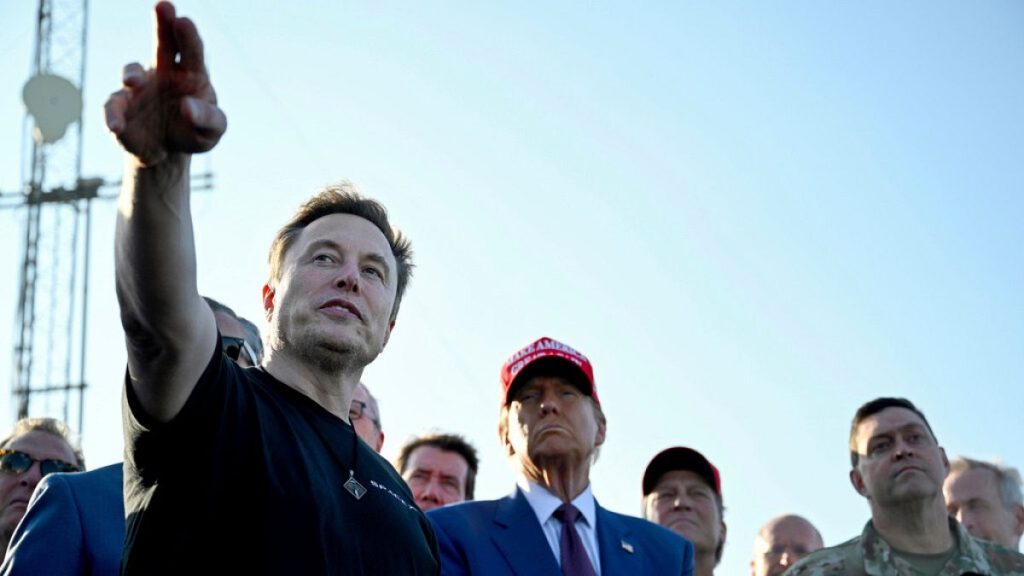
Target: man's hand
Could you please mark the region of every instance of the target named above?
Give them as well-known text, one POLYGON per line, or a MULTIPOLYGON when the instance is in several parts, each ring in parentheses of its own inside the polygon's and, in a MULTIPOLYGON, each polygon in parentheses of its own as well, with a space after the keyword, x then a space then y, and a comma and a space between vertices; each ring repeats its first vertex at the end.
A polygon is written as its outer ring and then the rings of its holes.
POLYGON ((156 52, 153 67, 147 70, 137 63, 126 65, 123 74, 123 88, 111 95, 105 105, 106 124, 127 152, 136 157, 143 167, 153 167, 173 156, 181 156, 208 151, 214 147, 226 130, 227 118, 216 104, 216 96, 205 67, 202 41, 193 22, 187 18, 177 18, 173 4, 161 2, 155 6, 156 30, 156 52))

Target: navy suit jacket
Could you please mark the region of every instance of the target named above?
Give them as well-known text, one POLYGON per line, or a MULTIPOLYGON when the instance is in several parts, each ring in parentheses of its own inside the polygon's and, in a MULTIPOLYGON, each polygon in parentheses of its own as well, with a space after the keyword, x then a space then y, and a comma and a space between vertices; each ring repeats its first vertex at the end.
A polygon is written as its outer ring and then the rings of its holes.
MULTIPOLYGON (((435 509, 426 514, 434 526, 441 556, 442 576, 476 575, 483 576, 563 576, 533 509, 518 488, 513 495, 497 500, 467 502, 435 509)), ((611 512, 596 505, 596 528, 602 576, 693 575, 693 544, 677 534, 645 520, 611 512)))
POLYGON ((3 576, 18 575, 118 575, 125 531, 122 463, 86 472, 69 474, 49 474, 36 487, 24 517, 16 529, 0 572, 3 576))

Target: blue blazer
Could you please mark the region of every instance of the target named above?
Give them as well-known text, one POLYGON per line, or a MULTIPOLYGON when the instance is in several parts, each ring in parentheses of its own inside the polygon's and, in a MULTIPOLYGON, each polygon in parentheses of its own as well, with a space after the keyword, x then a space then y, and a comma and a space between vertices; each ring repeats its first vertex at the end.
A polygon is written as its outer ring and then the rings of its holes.
POLYGON ((119 463, 87 472, 68 474, 51 474, 43 478, 36 487, 24 517, 16 529, 0 572, 3 576, 16 575, 118 575, 125 531, 122 464, 119 463))
MULTIPOLYGON (((562 576, 561 570, 533 510, 518 487, 514 494, 498 500, 468 502, 434 509, 426 514, 434 526, 441 556, 442 576, 476 575, 483 576, 562 576)), ((648 521, 611 512, 596 505, 596 526, 602 576, 682 575, 693 576, 693 545, 681 536, 648 521)))

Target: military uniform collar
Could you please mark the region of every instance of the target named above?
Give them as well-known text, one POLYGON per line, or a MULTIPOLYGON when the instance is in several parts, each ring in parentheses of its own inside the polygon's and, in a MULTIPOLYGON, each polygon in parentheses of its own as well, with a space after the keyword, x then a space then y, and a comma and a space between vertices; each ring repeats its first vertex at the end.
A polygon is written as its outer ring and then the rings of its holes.
MULTIPOLYGON (((917 574, 916 570, 906 561, 893 553, 892 547, 877 533, 869 519, 862 533, 861 542, 865 573, 870 576, 904 576, 917 574)), ((950 529, 956 536, 956 552, 938 576, 958 576, 970 574, 986 575, 992 572, 987 556, 982 548, 954 518, 948 517, 950 529)))

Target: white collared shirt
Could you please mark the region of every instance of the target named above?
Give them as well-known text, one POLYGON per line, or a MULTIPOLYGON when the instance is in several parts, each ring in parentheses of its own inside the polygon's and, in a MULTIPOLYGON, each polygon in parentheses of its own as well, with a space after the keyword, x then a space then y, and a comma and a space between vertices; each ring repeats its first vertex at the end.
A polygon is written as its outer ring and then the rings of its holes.
MULTIPOLYGON (((557 562, 561 566, 560 547, 560 539, 563 526, 553 515, 557 508, 563 503, 559 497, 553 494, 541 485, 520 477, 517 484, 537 517, 557 562)), ((571 502, 582 513, 576 524, 577 531, 597 576, 601 576, 600 560, 596 528, 596 503, 591 491, 589 483, 585 490, 571 502)))

